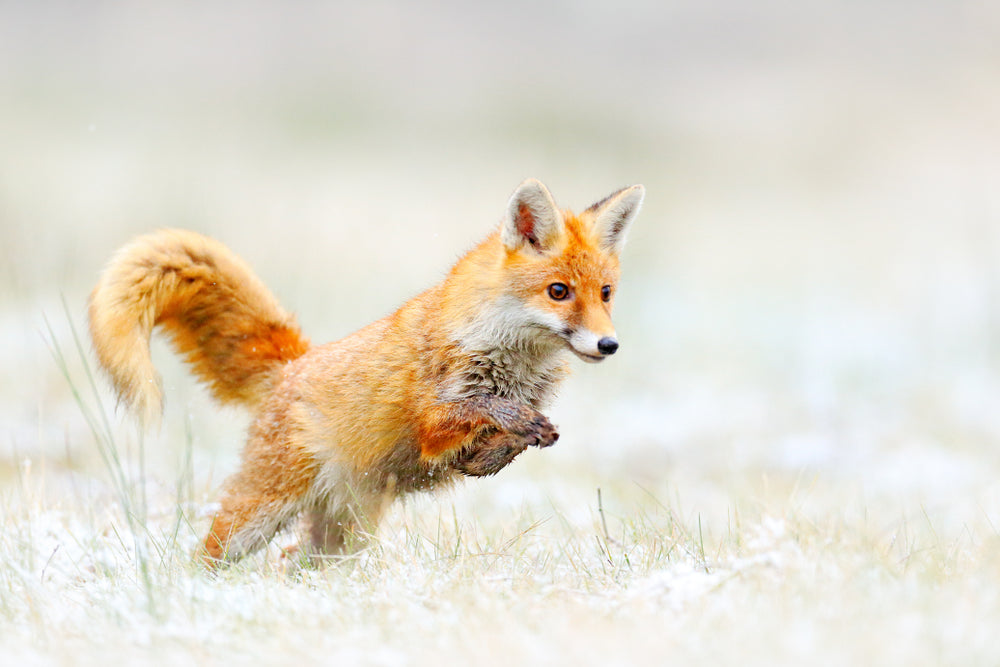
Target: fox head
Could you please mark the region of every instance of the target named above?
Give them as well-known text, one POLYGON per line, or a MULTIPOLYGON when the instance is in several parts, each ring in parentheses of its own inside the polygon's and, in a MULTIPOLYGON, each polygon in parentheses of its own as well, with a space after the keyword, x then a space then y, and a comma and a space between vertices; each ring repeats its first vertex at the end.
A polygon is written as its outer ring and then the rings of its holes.
POLYGON ((504 251, 504 290, 518 310, 520 323, 545 336, 559 341, 584 361, 596 363, 615 353, 619 346, 611 314, 620 273, 619 258, 629 229, 640 208, 645 192, 643 185, 636 185, 617 191, 578 214, 558 209, 548 189, 539 181, 530 178, 519 186, 509 201, 499 234, 504 251))

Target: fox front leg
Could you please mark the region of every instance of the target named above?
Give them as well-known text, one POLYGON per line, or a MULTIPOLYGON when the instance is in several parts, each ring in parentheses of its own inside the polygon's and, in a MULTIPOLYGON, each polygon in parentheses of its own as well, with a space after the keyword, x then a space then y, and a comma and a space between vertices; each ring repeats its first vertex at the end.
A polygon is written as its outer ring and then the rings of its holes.
POLYGON ((559 433, 545 415, 529 405, 494 395, 481 395, 464 402, 463 410, 484 415, 487 419, 485 423, 492 425, 509 435, 525 446, 536 446, 542 448, 550 446, 558 440, 559 433))
POLYGON ((503 432, 498 432, 488 437, 483 441, 463 450, 453 463, 453 467, 464 475, 478 477, 494 475, 512 462, 514 458, 529 447, 523 437, 503 432))
MULTIPOLYGON (((418 433, 422 458, 452 463, 459 459, 480 460, 488 459, 495 462, 485 468, 499 470, 528 446, 547 447, 555 443, 559 436, 558 432, 545 416, 531 406, 498 396, 488 394, 475 396, 461 401, 440 402, 425 411, 418 433), (476 451, 486 449, 477 459, 476 451)), ((474 469, 481 469, 481 465, 468 463, 474 469)))
POLYGON ((453 464, 454 468, 465 475, 474 476, 487 476, 495 474, 511 463, 514 458, 530 446, 547 447, 555 443, 559 436, 558 432, 545 416, 531 407, 510 402, 504 399, 495 399, 504 403, 503 408, 496 416, 503 430, 487 433, 471 445, 461 451, 453 464))

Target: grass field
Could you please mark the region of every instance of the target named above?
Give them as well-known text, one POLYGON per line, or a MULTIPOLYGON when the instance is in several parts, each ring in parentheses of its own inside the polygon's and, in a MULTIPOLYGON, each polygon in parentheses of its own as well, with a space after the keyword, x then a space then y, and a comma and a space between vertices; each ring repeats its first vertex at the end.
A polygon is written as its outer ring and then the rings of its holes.
POLYGON ((707 664, 994 665, 1000 663, 1000 133, 1000 13, 986 5, 805 3, 793 9, 733 2, 557 6, 374 3, 351 8, 307 2, 288 12, 251 0, 237 14, 224 5, 135 7, 123 3, 4 6, 0 21, 0 236, 0 661, 4 664, 560 664, 707 664), (154 358, 164 377, 168 405, 160 429, 139 434, 92 371, 84 317, 87 294, 112 250, 132 236, 166 225, 196 229, 226 242, 249 262, 316 342, 335 339, 386 313, 433 281, 498 220, 508 194, 527 175, 546 181, 560 204, 579 209, 628 182, 644 182, 649 195, 626 250, 616 321, 623 349, 599 368, 578 365, 550 414, 562 434, 556 448, 528 452, 502 474, 399 504, 367 551, 322 569, 300 569, 281 556, 280 545, 212 578, 189 562, 222 480, 235 467, 248 417, 213 406, 162 341, 154 340, 154 358))

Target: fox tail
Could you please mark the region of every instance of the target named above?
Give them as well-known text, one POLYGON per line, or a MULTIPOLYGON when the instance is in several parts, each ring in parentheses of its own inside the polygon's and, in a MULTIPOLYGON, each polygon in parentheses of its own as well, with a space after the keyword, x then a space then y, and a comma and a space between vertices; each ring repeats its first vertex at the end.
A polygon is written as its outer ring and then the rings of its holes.
POLYGON ((162 382, 153 365, 149 345, 152 330, 159 325, 168 334, 175 350, 182 355, 218 401, 254 407, 267 393, 278 369, 285 363, 304 354, 309 347, 292 315, 283 310, 275 298, 244 262, 221 243, 190 231, 163 230, 138 238, 119 250, 110 260, 89 300, 89 329, 100 365, 110 378, 120 399, 136 412, 146 424, 156 420, 162 411, 162 382))

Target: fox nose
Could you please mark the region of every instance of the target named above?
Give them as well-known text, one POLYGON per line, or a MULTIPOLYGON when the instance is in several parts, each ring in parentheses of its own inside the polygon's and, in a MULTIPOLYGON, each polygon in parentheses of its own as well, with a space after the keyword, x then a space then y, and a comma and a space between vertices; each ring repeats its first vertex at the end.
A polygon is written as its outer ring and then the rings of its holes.
POLYGON ((619 347, 618 341, 612 337, 605 337, 598 340, 597 347, 601 354, 606 356, 614 354, 619 347))

